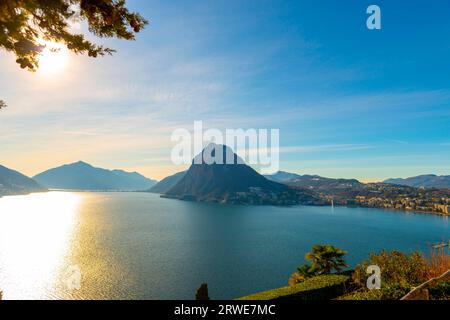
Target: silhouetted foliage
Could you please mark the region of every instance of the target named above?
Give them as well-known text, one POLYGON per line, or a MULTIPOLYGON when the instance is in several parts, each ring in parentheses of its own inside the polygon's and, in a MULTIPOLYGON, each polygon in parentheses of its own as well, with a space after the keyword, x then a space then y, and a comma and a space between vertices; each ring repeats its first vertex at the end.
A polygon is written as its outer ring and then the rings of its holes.
POLYGON ((34 72, 38 67, 38 55, 46 47, 42 45, 42 40, 51 41, 65 44, 68 49, 78 54, 86 54, 91 57, 108 54, 112 54, 114 50, 93 43, 85 39, 84 35, 73 33, 70 29, 71 23, 87 21, 89 31, 98 37, 114 37, 127 40, 134 40, 135 36, 148 22, 139 14, 131 12, 126 8, 125 0, 48 0, 44 1, 34 0, 0 0, 0 47, 14 53, 17 58, 16 62, 22 67, 34 72))
POLYGON ((7 107, 6 103, 2 100, 0 100, 0 109, 6 108, 7 107))
POLYGON ((208 293, 208 285, 205 283, 203 283, 197 290, 195 298, 195 300, 210 300, 208 293))

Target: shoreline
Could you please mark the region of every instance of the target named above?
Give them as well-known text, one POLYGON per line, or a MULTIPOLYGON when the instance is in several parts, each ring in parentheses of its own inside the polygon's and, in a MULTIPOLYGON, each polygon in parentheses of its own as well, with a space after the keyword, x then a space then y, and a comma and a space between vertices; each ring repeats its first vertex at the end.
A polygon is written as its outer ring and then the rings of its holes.
MULTIPOLYGON (((445 214, 440 212, 432 211, 416 210, 398 209, 394 208, 374 207, 367 206, 351 205, 335 205, 335 207, 357 208, 377 209, 386 211, 395 212, 399 212, 417 214, 423 214, 440 216, 445 217, 450 217, 450 215, 445 214)), ((330 205, 326 205, 330 207, 332 206, 330 205)))
MULTIPOLYGON (((209 203, 223 205, 231 205, 254 206, 262 207, 267 206, 277 206, 272 204, 253 204, 223 203, 211 201, 203 201, 189 200, 181 199, 177 197, 165 196, 164 194, 145 191, 131 191, 109 190, 87 190, 65 189, 49 189, 44 191, 38 191, 20 194, 0 194, 0 200, 2 197, 19 196, 24 196, 34 194, 44 193, 51 192, 67 192, 90 193, 142 193, 159 195, 160 198, 174 200, 194 202, 203 203, 209 203)), ((334 207, 358 208, 376 209, 393 212, 402 213, 422 214, 433 215, 444 217, 450 217, 450 215, 435 211, 413 210, 391 208, 377 207, 354 205, 343 205, 335 204, 334 207)), ((307 206, 312 207, 333 207, 331 204, 316 205, 308 204, 296 204, 298 205, 284 206, 278 206, 281 207, 307 206)))

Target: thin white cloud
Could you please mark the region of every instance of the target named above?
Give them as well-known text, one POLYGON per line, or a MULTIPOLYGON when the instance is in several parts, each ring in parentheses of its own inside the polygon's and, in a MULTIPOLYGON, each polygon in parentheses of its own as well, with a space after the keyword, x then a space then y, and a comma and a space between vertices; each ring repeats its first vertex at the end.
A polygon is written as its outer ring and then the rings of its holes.
POLYGON ((280 148, 280 153, 315 153, 319 152, 346 151, 350 151, 371 149, 376 147, 372 145, 358 144, 325 144, 323 145, 316 145, 298 146, 294 146, 284 147, 280 148))
POLYGON ((93 132, 79 131, 62 131, 61 134, 73 135, 90 136, 97 136, 101 134, 99 133, 93 132))

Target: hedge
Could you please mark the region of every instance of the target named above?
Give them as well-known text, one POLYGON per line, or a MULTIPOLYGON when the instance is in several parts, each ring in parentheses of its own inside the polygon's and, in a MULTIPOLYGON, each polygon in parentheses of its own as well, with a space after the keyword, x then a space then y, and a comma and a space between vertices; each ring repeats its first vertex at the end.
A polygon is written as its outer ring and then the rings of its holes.
POLYGON ((340 275, 332 274, 330 275, 324 275, 311 278, 292 286, 288 286, 279 288, 257 293, 247 296, 239 298, 238 300, 278 300, 282 299, 293 300, 329 300, 337 297, 345 293, 351 278, 347 275, 340 275))

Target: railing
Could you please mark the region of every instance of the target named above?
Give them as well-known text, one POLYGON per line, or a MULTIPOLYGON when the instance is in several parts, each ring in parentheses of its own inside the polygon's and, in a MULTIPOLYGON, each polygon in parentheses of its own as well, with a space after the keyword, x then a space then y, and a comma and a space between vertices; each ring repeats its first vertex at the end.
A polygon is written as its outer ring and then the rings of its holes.
POLYGON ((429 293, 428 289, 432 288, 433 287, 442 282, 450 281, 450 269, 443 274, 439 277, 433 278, 413 289, 407 294, 403 297, 402 296, 401 300, 429 300, 429 293))

